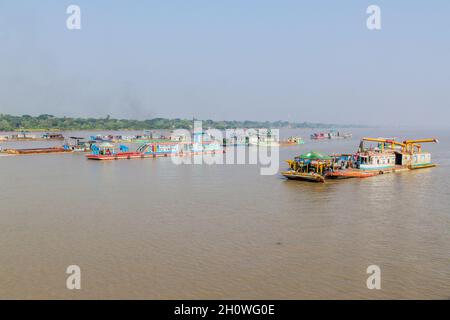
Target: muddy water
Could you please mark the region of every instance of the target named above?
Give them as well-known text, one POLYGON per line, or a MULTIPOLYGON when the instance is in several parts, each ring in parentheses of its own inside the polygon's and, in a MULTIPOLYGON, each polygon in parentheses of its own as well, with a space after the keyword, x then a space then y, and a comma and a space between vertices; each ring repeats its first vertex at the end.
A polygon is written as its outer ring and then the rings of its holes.
MULTIPOLYGON (((313 150, 331 153, 356 151, 360 136, 439 137, 441 143, 424 148, 433 153, 433 161, 439 164, 438 168, 321 184, 285 180, 278 175, 262 176, 257 165, 175 165, 169 158, 107 162, 87 161, 82 154, 41 155, 0 158, 0 298, 147 298, 151 299, 240 298, 334 299, 373 298, 450 298, 450 131, 415 131, 404 129, 357 129, 352 140, 320 142, 307 141, 305 145, 280 149, 280 170, 285 166, 282 161, 302 152, 313 150), (66 267, 74 264, 80 266, 82 273, 82 290, 66 290, 66 267), (368 290, 366 286, 366 268, 373 263, 381 268, 381 290, 368 290)), ((281 135, 299 134, 307 138, 311 130, 285 131, 281 135)))

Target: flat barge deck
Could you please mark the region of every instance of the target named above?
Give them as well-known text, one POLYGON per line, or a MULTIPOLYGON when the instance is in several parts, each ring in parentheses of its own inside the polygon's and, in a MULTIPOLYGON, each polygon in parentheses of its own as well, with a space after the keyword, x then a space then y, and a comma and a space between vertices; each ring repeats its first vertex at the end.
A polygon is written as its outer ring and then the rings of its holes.
POLYGON ((68 153, 72 152, 72 150, 68 150, 62 147, 51 147, 49 148, 40 148, 20 149, 6 149, 3 151, 7 154, 12 155, 25 155, 40 154, 61 153, 68 153))

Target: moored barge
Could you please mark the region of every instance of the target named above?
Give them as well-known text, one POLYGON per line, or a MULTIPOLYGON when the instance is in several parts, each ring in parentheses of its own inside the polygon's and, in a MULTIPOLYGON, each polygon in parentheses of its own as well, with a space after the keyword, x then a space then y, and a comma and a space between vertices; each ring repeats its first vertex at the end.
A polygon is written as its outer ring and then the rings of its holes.
POLYGON ((66 149, 63 147, 51 147, 47 148, 39 148, 19 149, 5 149, 5 153, 12 155, 25 155, 40 154, 61 153, 69 153, 73 151, 71 150, 66 149))
POLYGON ((216 143, 205 143, 200 145, 195 143, 157 142, 159 143, 147 143, 142 145, 135 151, 128 151, 128 147, 124 146, 120 146, 119 151, 117 151, 115 146, 109 143, 100 145, 99 147, 95 146, 92 147, 92 153, 85 156, 90 160, 113 160, 134 159, 155 158, 159 157, 182 156, 209 154, 224 153, 223 147, 216 143))

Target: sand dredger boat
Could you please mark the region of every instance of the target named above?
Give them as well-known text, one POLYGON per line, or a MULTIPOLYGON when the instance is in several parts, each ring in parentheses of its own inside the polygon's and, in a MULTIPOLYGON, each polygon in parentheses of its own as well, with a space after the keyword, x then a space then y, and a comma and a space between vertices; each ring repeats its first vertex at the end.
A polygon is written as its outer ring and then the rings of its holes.
POLYGON ((225 153, 221 145, 215 142, 207 143, 170 142, 158 142, 156 143, 146 143, 137 148, 136 151, 129 151, 128 147, 124 145, 119 146, 119 148, 110 143, 104 143, 97 146, 96 145, 92 146, 92 153, 85 156, 90 160, 110 160, 131 159, 154 158, 158 157, 181 156, 205 154, 225 153))
POLYGON ((424 168, 428 168, 436 166, 431 160, 431 153, 422 151, 421 143, 425 143, 432 142, 437 143, 438 139, 425 139, 407 140, 400 142, 391 139, 377 138, 362 138, 358 151, 354 154, 344 154, 334 155, 330 157, 313 152, 300 156, 288 161, 290 169, 280 173, 289 179, 296 179, 323 182, 328 179, 366 178, 381 174, 399 172, 424 168), (378 146, 372 147, 368 147, 364 144, 368 142, 376 142, 378 146))

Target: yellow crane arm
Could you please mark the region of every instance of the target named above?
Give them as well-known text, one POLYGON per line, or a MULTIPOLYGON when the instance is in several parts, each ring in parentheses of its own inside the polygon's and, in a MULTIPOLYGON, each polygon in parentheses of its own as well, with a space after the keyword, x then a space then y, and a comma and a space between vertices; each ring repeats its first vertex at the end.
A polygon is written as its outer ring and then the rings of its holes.
POLYGON ((428 138, 426 139, 420 139, 410 140, 406 140, 402 143, 404 143, 406 147, 405 149, 407 153, 408 152, 412 153, 414 152, 414 148, 416 148, 418 153, 420 153, 422 148, 420 143, 427 143, 429 142, 438 143, 438 140, 434 138, 428 138))
POLYGON ((371 138, 365 137, 361 139, 365 141, 378 142, 388 142, 388 139, 378 138, 371 138))
POLYGON ((366 137, 361 139, 364 141, 376 142, 385 143, 393 144, 397 145, 404 146, 404 143, 399 142, 391 139, 377 138, 368 138, 366 137))
POLYGON ((438 143, 438 140, 434 138, 428 138, 426 139, 420 139, 410 140, 406 140, 402 143, 407 144, 411 144, 422 143, 426 143, 431 142, 438 143))

